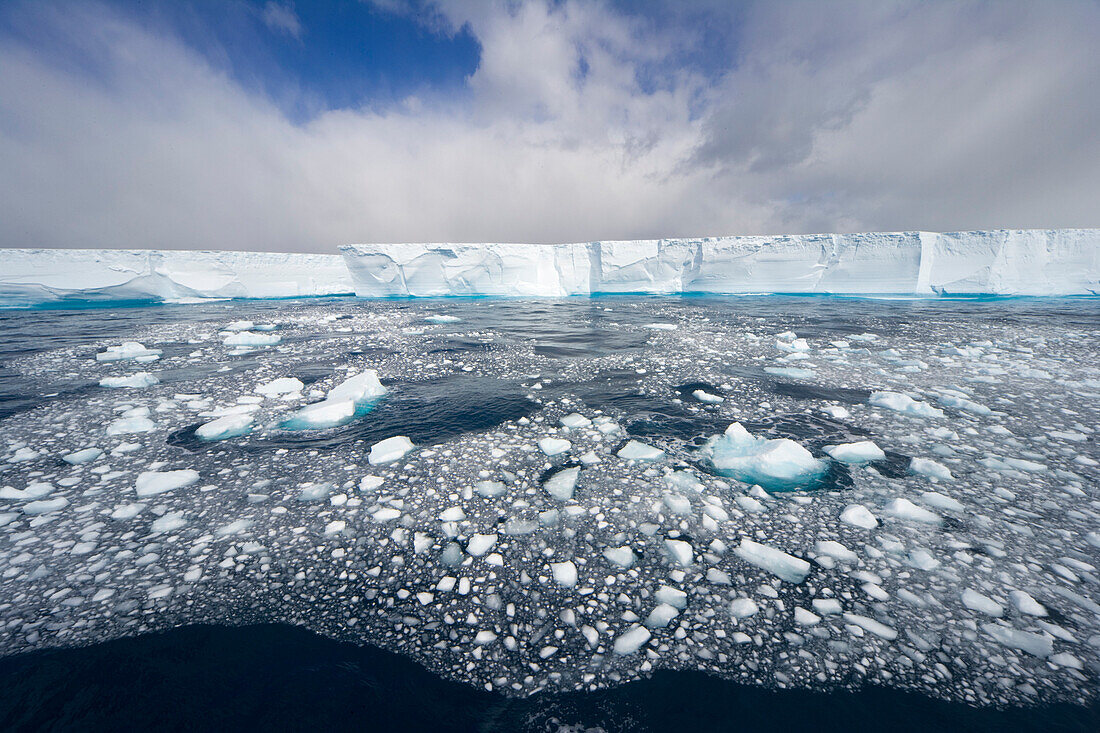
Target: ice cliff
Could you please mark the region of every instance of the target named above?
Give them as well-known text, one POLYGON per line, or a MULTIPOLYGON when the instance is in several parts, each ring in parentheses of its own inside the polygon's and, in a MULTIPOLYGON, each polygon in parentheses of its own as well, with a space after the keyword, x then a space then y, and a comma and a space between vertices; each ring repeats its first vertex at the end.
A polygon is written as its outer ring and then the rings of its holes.
POLYGON ((1100 295, 1100 229, 1058 230, 1004 230, 952 233, 915 232, 732 237, 599 242, 549 245, 517 244, 360 244, 341 247, 343 255, 232 252, 111 250, 0 249, 0 304, 28 304, 64 300, 175 300, 191 298, 270 298, 355 293, 361 297, 392 297, 460 295, 561 296, 601 293, 814 293, 929 295, 1100 295))
POLYGON ((354 291, 343 260, 339 255, 284 253, 189 251, 55 249, 0 249, 0 303, 37 303, 71 299, 86 300, 150 300, 163 301, 193 298, 262 298, 346 294, 354 291))
POLYGON ((946 295, 964 294, 1045 295, 1100 294, 1100 230, 1005 230, 950 233, 915 232, 732 237, 599 242, 555 245, 491 244, 378 244, 341 247, 357 293, 360 297, 462 295, 558 296, 600 293, 820 293, 946 295))

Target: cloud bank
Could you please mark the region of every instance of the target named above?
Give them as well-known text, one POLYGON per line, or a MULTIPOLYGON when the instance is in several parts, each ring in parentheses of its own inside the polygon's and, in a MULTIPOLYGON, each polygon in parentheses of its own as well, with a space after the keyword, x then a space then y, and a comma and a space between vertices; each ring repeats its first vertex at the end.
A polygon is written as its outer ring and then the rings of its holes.
MULTIPOLYGON (((343 243, 397 241, 564 241, 787 232, 1100 226, 1100 53, 1100 3, 775 3, 699 6, 690 14, 659 4, 647 16, 612 4, 568 2, 437 2, 417 13, 439 33, 466 27, 481 44, 480 62, 460 93, 405 100, 388 108, 330 109, 304 122, 294 121, 270 98, 242 86, 217 64, 163 29, 157 30, 107 6, 81 3, 33 8, 33 21, 65 41, 65 53, 20 35, 0 39, 0 247, 124 247, 334 252, 343 243), (715 47, 716 28, 733 34, 715 47), (692 59, 706 46, 706 64, 692 59)), ((267 4, 274 32, 308 38, 289 4, 267 4)))

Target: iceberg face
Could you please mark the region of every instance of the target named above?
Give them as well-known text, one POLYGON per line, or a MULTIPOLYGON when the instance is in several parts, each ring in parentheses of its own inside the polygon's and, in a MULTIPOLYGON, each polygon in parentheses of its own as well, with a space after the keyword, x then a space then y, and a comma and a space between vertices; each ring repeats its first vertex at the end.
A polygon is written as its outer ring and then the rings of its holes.
POLYGON ((1100 230, 1007 230, 948 233, 916 232, 759 236, 595 242, 579 244, 532 245, 512 244, 360 244, 341 247, 356 291, 360 297, 469 295, 564 296, 603 293, 673 294, 678 293, 805 293, 943 295, 1047 295, 1100 294, 1100 230))
POLYGON ((0 249, 0 303, 21 305, 66 300, 141 300, 164 301, 198 298, 271 298, 347 294, 353 291, 347 268, 339 255, 287 253, 189 251, 51 249, 0 249))

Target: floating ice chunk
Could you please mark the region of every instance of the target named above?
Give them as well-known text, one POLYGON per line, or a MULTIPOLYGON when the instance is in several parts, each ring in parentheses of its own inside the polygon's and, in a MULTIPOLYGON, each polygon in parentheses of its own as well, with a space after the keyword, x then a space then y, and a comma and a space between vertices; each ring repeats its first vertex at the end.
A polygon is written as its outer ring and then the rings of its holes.
POLYGON ((368 457, 369 465, 382 465, 398 461, 414 449, 414 445, 407 436, 393 436, 372 445, 368 457))
POLYGON ((687 592, 667 585, 661 585, 655 593, 654 596, 658 603, 669 605, 679 610, 684 610, 687 606, 687 592))
POLYGON ((835 460, 845 463, 858 464, 886 459, 885 453, 872 441, 866 440, 856 442, 826 446, 823 450, 835 460))
POLYGON ((810 563, 775 548, 746 539, 742 539, 740 545, 733 551, 743 560, 775 575, 785 581, 798 584, 805 580, 811 569, 810 563))
POLYGON ((711 438, 705 448, 711 463, 719 472, 745 482, 758 484, 766 488, 777 489, 791 488, 805 485, 819 478, 826 470, 825 462, 814 458, 804 447, 789 439, 767 439, 754 437, 739 423, 732 423, 722 435, 711 438))
POLYGON ((631 547, 627 546, 622 546, 615 548, 607 548, 603 550, 603 556, 612 564, 624 569, 630 568, 635 561, 635 555, 631 547))
POLYGON ((47 499, 32 501, 21 506, 24 515, 37 515, 48 514, 64 508, 69 505, 69 500, 64 497, 57 497, 52 499, 47 499))
POLYGON ((8 460, 8 462, 13 463, 23 462, 31 460, 39 456, 38 452, 28 447, 20 447, 8 460))
POLYGON ((140 474, 135 483, 136 494, 140 498, 157 495, 193 484, 199 480, 199 472, 189 469, 162 472, 158 471, 145 471, 140 474))
POLYGON ((815 598, 812 602, 815 611, 822 616, 829 615, 838 615, 842 613, 842 606, 839 600, 835 598, 815 598))
POLYGON ((878 527, 878 521, 872 513, 865 507, 859 504, 853 504, 847 506, 842 512, 840 516, 840 520, 847 524, 869 530, 878 527))
POLYGON ((105 352, 97 353, 96 360, 102 362, 110 362, 131 359, 153 361, 163 353, 161 349, 149 349, 139 342, 125 342, 118 346, 108 346, 105 352))
POLYGON ((439 520, 445 522, 458 522, 466 519, 466 515, 461 506, 454 506, 442 511, 438 516, 439 520))
POLYGON ((326 399, 337 401, 349 400, 356 403, 364 403, 376 400, 386 394, 388 390, 380 383, 376 370, 368 369, 360 373, 346 379, 327 393, 326 399))
POLYGON ((241 519, 222 526, 215 530, 215 535, 219 537, 225 537, 240 534, 245 532, 255 523, 251 520, 241 519))
POLYGON ((106 434, 110 436, 126 434, 153 432, 156 428, 155 423, 147 417, 140 416, 136 417, 124 417, 114 421, 109 424, 106 429, 106 434))
POLYGON ((77 451, 63 456, 62 460, 72 465, 78 465, 93 461, 103 454, 103 450, 93 447, 77 451))
POLYGON ((553 456, 561 454, 570 450, 572 446, 570 440, 549 437, 538 440, 538 446, 542 452, 548 456, 553 456))
POLYGON ((281 340, 281 336, 277 334, 267 333, 255 333, 247 331, 242 331, 233 333, 223 339, 223 344, 227 346, 243 346, 247 347, 256 346, 269 346, 278 344, 281 340))
POLYGON ((967 587, 961 594, 961 598, 963 605, 972 610, 994 617, 999 618, 1004 615, 1004 610, 1003 606, 992 599, 967 587))
POLYGON ((375 490, 382 486, 385 480, 378 476, 369 475, 362 477, 359 483, 359 491, 365 493, 375 490))
POLYGON ((499 536, 495 534, 474 534, 467 544, 466 552, 475 557, 480 557, 486 554, 496 543, 499 536))
POLYGON ((678 494, 666 493, 663 497, 663 502, 670 514, 680 516, 690 516, 692 512, 692 508, 690 500, 683 496, 678 494))
POLYGON ((254 391, 259 394, 269 397, 275 397, 284 395, 288 395, 300 392, 304 389, 304 385, 302 381, 296 378, 290 377, 281 377, 259 384, 254 391))
POLYGON ((592 421, 588 418, 578 413, 572 413, 560 418, 559 422, 564 426, 572 429, 588 427, 592 424, 592 421))
POLYGON ((18 518, 19 514, 15 512, 0 512, 0 528, 10 523, 18 518))
POLYGON ((694 556, 693 549, 690 543, 682 540, 670 539, 666 539, 663 543, 663 547, 665 554, 672 563, 681 567, 689 567, 693 564, 694 556))
POLYGON ((195 432, 196 436, 203 440, 211 441, 222 440, 247 434, 251 431, 253 423, 253 416, 246 414, 230 414, 199 426, 195 432))
POLYGON ((557 471, 546 480, 543 485, 548 494, 559 501, 567 501, 573 498, 580 471, 580 467, 573 467, 557 471))
POLYGON ((922 502, 937 509, 960 512, 964 510, 963 504, 955 499, 937 492, 930 491, 922 494, 920 498, 922 502))
POLYGON ((571 561, 564 561, 550 564, 551 569, 554 580, 558 585, 567 588, 573 588, 577 583, 577 569, 575 564, 571 561))
POLYGON ((678 328, 677 324, 660 322, 655 322, 644 325, 644 327, 648 329, 655 330, 671 331, 679 329, 678 328))
POLYGON ((943 394, 938 397, 939 404, 949 407, 979 415, 987 416, 992 414, 992 410, 985 406, 961 396, 949 394, 943 394))
POLYGON ((685 490, 689 492, 697 493, 703 491, 703 485, 695 475, 691 471, 685 470, 679 470, 671 473, 666 476, 666 481, 670 487, 685 490))
POLYGON ((254 322, 250 320, 237 320, 228 324, 223 330, 233 332, 250 330, 254 328, 254 322))
POLYGON ((478 495, 484 498, 494 498, 504 494, 507 488, 505 483, 498 481, 482 480, 475 483, 474 489, 478 495))
POLYGON ((791 367, 765 367, 764 371, 775 376, 785 377, 795 379, 810 379, 815 376, 815 372, 811 369, 791 367))
POLYGON ((799 606, 794 608, 794 619, 797 624, 804 626, 813 626, 819 624, 822 617, 804 608, 799 606))
POLYGON ((909 552, 909 563, 920 570, 931 571, 941 566, 941 562, 934 557, 929 551, 923 548, 915 548, 909 552))
POLYGON ((1037 657, 1044 658, 1050 656, 1053 652, 1053 639, 1045 635, 1020 630, 998 623, 982 623, 982 630, 1004 646, 1022 651, 1037 657))
POLYGON ((370 407, 388 392, 378 379, 376 371, 368 369, 345 380, 327 393, 325 400, 305 406, 291 415, 282 426, 291 429, 317 429, 337 427, 351 421, 366 408, 370 407))
POLYGON ((174 531, 187 525, 187 521, 181 512, 170 512, 153 521, 151 528, 153 533, 165 533, 174 531))
POLYGON ((907 499, 903 498, 896 498, 887 503, 884 509, 886 513, 899 519, 931 524, 936 524, 942 521, 941 516, 924 508, 916 505, 907 499))
POLYGON ((619 449, 616 455, 624 460, 645 461, 654 461, 659 460, 664 457, 665 452, 660 449, 635 440, 629 440, 623 447, 619 449))
POLYGON ((1045 617, 1049 614, 1046 608, 1029 594, 1026 592, 1018 590, 1014 590, 1009 593, 1009 600, 1020 613, 1038 617, 1045 617))
POLYGON ((371 516, 376 522, 385 522, 397 519, 402 515, 401 511, 395 508, 389 507, 383 507, 374 512, 371 516))
POLYGON ((939 418, 944 416, 943 411, 933 407, 925 402, 915 400, 905 394, 887 391, 877 391, 872 393, 869 399, 870 404, 912 416, 930 418, 939 418))
POLYGON ((650 629, 666 628, 669 623, 679 615, 679 610, 669 604, 661 603, 652 610, 644 622, 644 625, 650 629))
POLYGON ((753 616, 760 611, 758 604, 754 600, 747 598, 737 598, 730 603, 730 612, 732 617, 739 620, 753 616))
POLYGON ((937 480, 952 481, 954 478, 949 469, 945 466, 934 460, 916 457, 912 458, 908 469, 910 473, 925 476, 937 480))
POLYGON ((859 557, 852 551, 840 543, 832 540, 818 541, 815 545, 815 550, 819 555, 823 555, 831 557, 843 562, 854 563, 859 557))
POLYGON ((340 401, 324 400, 304 407, 293 413, 283 425, 291 429, 319 429, 337 427, 351 421, 356 415, 356 404, 350 400, 340 401))
POLYGON ((697 389, 692 392, 692 396, 697 400, 704 403, 713 404, 724 402, 724 397, 707 392, 701 389, 697 389))
POLYGON ((119 521, 127 520, 131 519, 141 513, 147 506, 141 503, 128 503, 130 504, 121 505, 115 508, 110 515, 111 519, 119 521))
POLYGON ((139 372, 132 375, 123 377, 106 377, 100 380, 100 386, 108 388, 143 388, 159 384, 160 380, 155 376, 147 372, 139 372))
POLYGON ((431 315, 424 318, 424 321, 435 324, 441 324, 456 323, 461 321, 461 318, 451 315, 440 314, 438 315, 431 315))
POLYGON ((0 499, 10 500, 25 501, 37 499, 47 496, 54 491, 55 487, 51 484, 47 482, 30 482, 25 489, 20 490, 9 487, 0 487, 0 499))
POLYGON ((492 643, 498 638, 497 634, 490 630, 482 630, 477 633, 474 638, 473 643, 479 646, 484 646, 492 643))
POLYGON ((844 620, 869 632, 881 638, 891 641, 897 638, 897 631, 894 629, 878 621, 861 615, 845 612, 843 615, 844 620))
POLYGON ((632 654, 638 651, 642 646, 648 642, 651 637, 651 632, 645 626, 634 624, 616 638, 613 644, 613 651, 618 655, 624 656, 632 654))
POLYGON ((822 408, 822 412, 835 419, 846 419, 852 416, 851 415, 848 409, 838 405, 829 405, 822 408))

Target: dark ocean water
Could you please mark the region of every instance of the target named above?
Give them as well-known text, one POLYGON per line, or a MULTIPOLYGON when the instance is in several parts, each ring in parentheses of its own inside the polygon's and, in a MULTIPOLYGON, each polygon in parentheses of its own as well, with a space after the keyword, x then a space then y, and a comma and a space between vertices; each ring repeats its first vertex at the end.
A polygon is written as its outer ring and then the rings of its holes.
MULTIPOLYGON (((923 695, 878 688, 830 692, 771 690, 731 683, 701 673, 659 671, 649 679, 606 690, 510 698, 441 678, 401 656, 370 647, 337 642, 290 625, 237 627, 192 626, 79 648, 33 652, 0 659, 0 729, 17 731, 234 730, 556 731, 561 730, 650 731, 1100 731, 1100 706, 1065 705, 996 709, 943 702, 923 695)), ((183 320, 225 320, 226 314, 259 321, 274 316, 294 301, 254 301, 224 304, 0 311, 0 420, 49 401, 73 398, 94 387, 82 384, 32 385, 10 366, 12 360, 42 351, 127 338, 140 327, 183 320)), ((1096 319, 1096 301, 861 301, 816 298, 700 300, 700 306, 757 310, 764 315, 778 304, 799 323, 799 335, 858 333, 847 319, 853 310, 874 311, 882 334, 944 308, 1020 325, 1051 318, 1090 323, 1096 319)), ((488 380, 471 377, 406 390, 368 425, 353 426, 338 439, 372 440, 399 432, 425 443, 484 425, 462 423, 462 416, 477 413, 491 424, 525 414, 524 400, 488 380), (472 409, 460 400, 493 407, 492 415, 472 409), (450 404, 452 413, 432 413, 433 405, 450 404), (443 395, 462 395, 447 403, 443 395)), ((564 359, 595 353, 645 347, 610 324, 572 328, 569 319, 547 318, 545 303, 509 304, 487 316, 496 332, 537 339, 540 353, 564 359)), ((641 400, 628 410, 639 417, 630 434, 698 432, 699 425, 678 423, 688 417, 641 400)), ((586 400, 624 399, 622 385, 593 385, 586 400)), ((816 398, 862 402, 865 393, 840 387, 816 398)), ((461 304, 464 329, 474 328, 479 316, 475 301, 461 304)), ((773 380, 772 388, 778 395, 816 388, 773 380)), ((786 426, 809 441, 822 426, 786 426)), ((591 309, 601 300, 577 301, 575 308, 591 309)), ((298 446, 323 449, 326 437, 298 446)), ((456 339, 454 350, 481 348, 456 339)), ((683 385, 685 395, 699 385, 683 385)))

